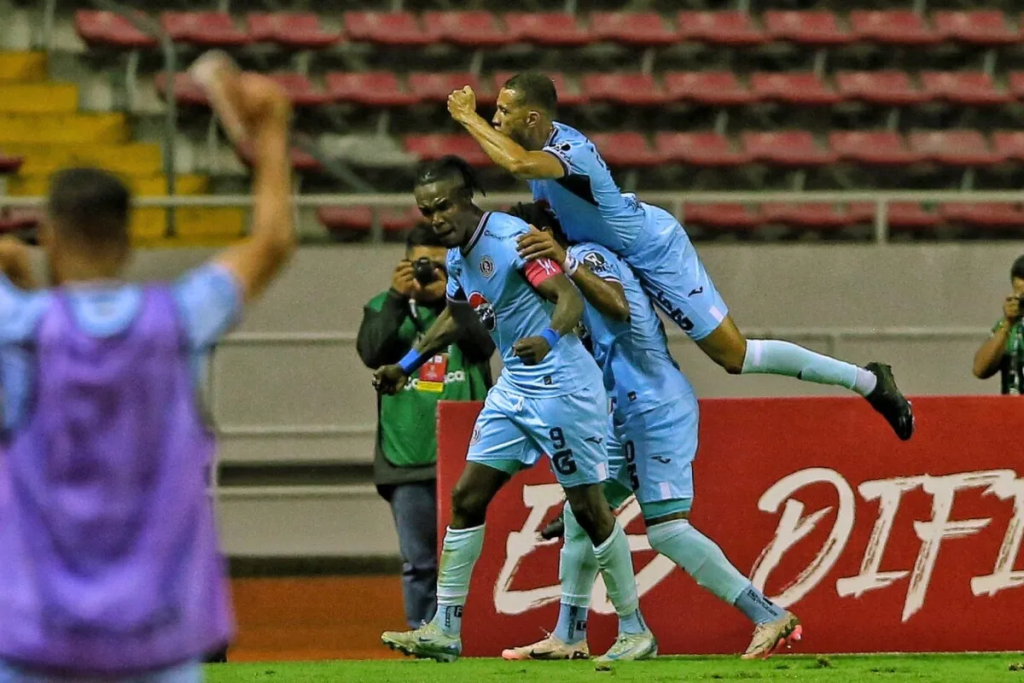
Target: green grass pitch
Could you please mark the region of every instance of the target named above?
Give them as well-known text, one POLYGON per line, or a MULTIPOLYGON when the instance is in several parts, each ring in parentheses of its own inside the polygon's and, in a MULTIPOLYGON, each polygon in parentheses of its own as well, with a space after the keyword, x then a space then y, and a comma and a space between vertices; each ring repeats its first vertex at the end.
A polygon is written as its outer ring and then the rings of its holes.
POLYGON ((592 662, 506 662, 494 659, 465 659, 448 665, 427 661, 340 661, 305 663, 224 664, 207 666, 207 682, 212 683, 324 683, 331 682, 374 683, 673 683, 682 681, 781 681, 847 683, 871 682, 882 683, 948 681, 958 683, 980 683, 1010 681, 1024 683, 1024 655, 1006 654, 969 655, 778 656, 766 661, 742 661, 734 657, 663 657, 652 661, 618 664, 610 672, 596 672, 592 662))

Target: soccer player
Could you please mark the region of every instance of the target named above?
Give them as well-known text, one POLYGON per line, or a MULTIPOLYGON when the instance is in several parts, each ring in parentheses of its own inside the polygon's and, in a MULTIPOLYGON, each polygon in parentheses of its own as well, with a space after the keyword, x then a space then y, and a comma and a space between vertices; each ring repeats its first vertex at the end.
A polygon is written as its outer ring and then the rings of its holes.
POLYGON ((408 654, 453 662, 461 653, 461 619, 473 568, 481 552, 487 505, 513 474, 547 454, 605 581, 620 620, 620 635, 602 661, 637 659, 655 655, 657 646, 640 613, 628 541, 603 496, 601 484, 609 475, 604 441, 606 434, 606 396, 597 366, 573 332, 581 317, 583 304, 580 294, 556 264, 541 258, 528 263, 516 252, 516 239, 528 232, 528 224, 508 214, 483 212, 472 201, 478 186, 471 167, 455 156, 419 167, 415 187, 416 204, 448 249, 448 306, 410 353, 397 364, 378 368, 373 380, 379 392, 392 393, 400 390, 412 372, 454 341, 469 309, 473 308, 501 351, 504 367, 476 422, 463 473, 452 494, 452 517, 443 542, 437 590, 437 613, 431 622, 413 631, 382 633, 383 643, 408 654))
MULTIPOLYGON (((586 301, 583 321, 613 405, 609 444, 612 475, 605 492, 612 505, 619 506, 633 493, 639 501, 652 548, 675 562, 702 586, 746 615, 754 625, 754 636, 743 658, 768 657, 777 649, 801 638, 802 628, 796 616, 774 604, 729 562, 719 546, 688 522, 694 491, 692 463, 697 451, 699 410, 693 389, 669 353, 664 328, 649 299, 627 264, 607 249, 589 242, 566 248, 564 237, 555 232, 531 230, 518 244, 534 258, 547 258, 561 264, 586 301)), ((586 624, 590 598, 596 574, 593 560, 570 509, 564 511, 565 534, 560 563, 562 594, 556 631, 538 643, 504 651, 505 659, 574 659, 587 657, 586 624)))
MULTIPOLYGON (((3 455, 0 459, 0 681, 14 683, 192 683, 202 680, 201 657, 228 642, 232 620, 223 560, 218 551, 213 511, 207 488, 216 445, 198 400, 201 368, 214 345, 238 319, 244 304, 260 296, 295 250, 287 142, 290 108, 287 96, 268 78, 219 69, 225 98, 234 104, 240 129, 251 138, 256 152, 252 235, 173 283, 130 284, 121 279, 130 255, 130 195, 120 179, 88 167, 61 171, 52 180, 47 219, 39 234, 54 288, 25 292, 0 275, 0 368, 3 397, 3 455)), ((5 272, 22 259, 5 248, 5 272)))
POLYGON ((518 177, 528 179, 535 199, 549 204, 571 243, 594 242, 625 258, 652 299, 711 359, 731 374, 762 373, 786 375, 806 381, 841 386, 860 394, 886 419, 900 439, 910 439, 914 426, 912 408, 897 387, 890 366, 872 362, 862 368, 809 350, 788 342, 773 340, 747 340, 735 324, 686 233, 674 217, 662 209, 639 201, 635 196, 622 194, 594 144, 579 131, 556 121, 557 93, 551 80, 539 73, 527 72, 510 78, 499 93, 493 126, 476 113, 476 99, 471 87, 452 92, 447 103, 452 117, 468 131, 495 162, 518 177))

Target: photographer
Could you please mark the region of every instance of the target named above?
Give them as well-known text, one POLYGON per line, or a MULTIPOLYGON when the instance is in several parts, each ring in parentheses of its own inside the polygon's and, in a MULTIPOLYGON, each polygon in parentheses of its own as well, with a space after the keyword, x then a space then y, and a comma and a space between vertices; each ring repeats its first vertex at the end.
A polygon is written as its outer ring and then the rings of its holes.
POLYGON ((991 336, 976 353, 973 370, 976 377, 986 379, 992 376, 998 371, 1001 376, 1001 394, 1020 395, 1024 389, 1024 329, 1020 323, 1024 309, 1022 302, 1024 295, 1024 256, 1020 256, 1011 267, 1010 277, 1013 294, 1006 297, 1003 303, 1003 318, 995 325, 991 336))
MULTIPOLYGON (((378 396, 378 424, 374 463, 374 478, 379 494, 390 503, 398 535, 403 564, 403 593, 407 622, 412 629, 431 619, 436 607, 437 553, 436 514, 436 407, 438 400, 483 400, 491 383, 489 360, 495 348, 485 328, 474 319, 461 340, 423 366, 416 375, 397 396, 378 396)), ((446 307, 446 252, 430 226, 421 223, 408 235, 406 255, 393 272, 391 287, 367 302, 357 341, 357 350, 364 364, 372 369, 399 361, 446 307)))

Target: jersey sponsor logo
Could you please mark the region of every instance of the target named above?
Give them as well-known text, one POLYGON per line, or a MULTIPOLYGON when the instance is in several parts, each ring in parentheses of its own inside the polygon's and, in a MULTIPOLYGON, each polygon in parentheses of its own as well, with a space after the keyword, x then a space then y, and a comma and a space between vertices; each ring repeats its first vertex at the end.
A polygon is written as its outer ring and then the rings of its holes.
POLYGON ((606 272, 609 268, 609 264, 602 254, 593 251, 585 254, 583 258, 583 261, 591 271, 596 273, 601 272, 606 272))
POLYGON ((494 263, 490 257, 484 256, 479 263, 479 269, 481 274, 486 278, 490 278, 494 273, 494 263))
POLYGON ((476 312, 485 328, 489 331, 493 331, 496 326, 496 314, 492 305, 480 292, 472 292, 469 297, 468 301, 471 308, 476 312))

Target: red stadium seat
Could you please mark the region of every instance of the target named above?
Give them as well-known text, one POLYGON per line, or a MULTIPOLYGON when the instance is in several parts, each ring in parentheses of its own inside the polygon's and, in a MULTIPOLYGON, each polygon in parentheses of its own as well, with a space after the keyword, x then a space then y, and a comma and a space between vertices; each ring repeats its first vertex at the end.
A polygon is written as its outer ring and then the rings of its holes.
POLYGON ((350 102, 368 106, 395 107, 411 105, 419 101, 417 96, 403 89, 395 73, 390 71, 353 73, 347 72, 332 72, 325 75, 325 84, 328 97, 335 102, 350 102))
POLYGON ((657 12, 596 12, 590 15, 590 31, 595 39, 642 47, 649 47, 673 45, 679 40, 675 29, 668 26, 657 12))
POLYGON ((747 152, 735 150, 727 136, 712 132, 662 132, 655 137, 655 148, 667 160, 702 167, 734 167, 750 163, 753 157, 747 152))
POLYGON ((756 101, 757 97, 743 84, 739 81, 734 72, 728 71, 710 71, 708 72, 672 72, 664 74, 664 84, 668 98, 672 101, 691 101, 713 106, 745 105, 756 101))
POLYGON ((755 23, 753 17, 748 13, 736 11, 708 12, 698 11, 682 11, 678 16, 678 34, 681 40, 700 41, 723 46, 752 46, 766 43, 768 38, 755 23))
POLYGON ((361 42, 368 42, 383 45, 403 47, 423 46, 435 42, 436 36, 424 31, 414 14, 407 12, 363 12, 349 11, 344 14, 345 33, 349 40, 361 42))
POLYGON ((881 44, 913 46, 933 45, 942 41, 943 37, 931 29, 925 18, 909 10, 872 11, 866 10, 855 10, 850 13, 850 22, 853 33, 859 40, 881 44))
MULTIPOLYGON (((317 212, 318 221, 328 230, 332 232, 352 231, 361 232, 366 232, 371 229, 373 222, 374 209, 367 207, 321 207, 317 212)), ((386 232, 402 232, 413 228, 422 218, 416 208, 404 209, 377 209, 382 229, 386 232)))
POLYGON ((833 105, 843 100, 842 96, 813 73, 762 73, 754 73, 751 78, 751 88, 754 95, 761 99, 782 101, 802 105, 833 105))
POLYGON ((339 34, 326 31, 322 28, 318 15, 311 13, 253 13, 248 15, 248 28, 250 37, 254 42, 265 43, 274 43, 285 47, 301 49, 322 49, 335 44, 340 38, 339 34))
POLYGON ((743 231, 756 229, 765 223, 759 206, 750 207, 740 204, 693 204, 685 206, 683 220, 687 226, 693 225, 713 228, 721 230, 738 230, 743 231))
POLYGON ((408 78, 409 91, 416 96, 418 102, 447 102, 448 97, 452 92, 468 85, 479 92, 479 83, 476 77, 469 73, 420 73, 411 73, 408 78))
POLYGON ((40 223, 42 218, 42 214, 39 210, 33 209, 14 209, 12 210, 0 211, 0 233, 9 233, 35 229, 40 223))
MULTIPOLYGON (((560 106, 579 106, 590 102, 589 94, 571 81, 568 77, 561 73, 544 73, 554 82, 560 106)), ((507 81, 518 73, 516 72, 505 71, 495 73, 493 79, 493 86, 495 94, 499 92, 507 81)))
POLYGON ((24 158, 4 154, 0 149, 0 174, 8 174, 17 173, 24 161, 24 158))
POLYGON ((878 71, 876 72, 840 72, 836 77, 838 91, 847 99, 853 99, 875 104, 890 106, 897 106, 918 104, 930 101, 930 95, 915 87, 909 75, 900 71, 878 71))
POLYGON ((1024 132, 1020 131, 997 131, 992 134, 992 140, 995 151, 1006 158, 1020 162, 1024 162, 1024 132))
POLYGON ((286 74, 273 74, 269 77, 283 88, 289 96, 294 107, 316 107, 326 105, 331 99, 326 92, 315 89, 309 79, 301 74, 288 73, 286 74))
POLYGON ((766 31, 771 39, 813 45, 838 45, 855 41, 855 36, 841 28, 835 15, 827 11, 766 11, 763 16, 766 31))
POLYGON ((480 10, 470 11, 426 12, 423 16, 423 22, 427 32, 435 35, 447 42, 466 47, 493 47, 502 46, 514 42, 514 37, 505 31, 493 14, 480 10))
POLYGON ((657 151, 651 149, 646 138, 638 132, 622 132, 618 133, 591 134, 590 138, 608 164, 618 167, 651 167, 664 163, 664 156, 657 151))
MULTIPOLYGON (((926 211, 921 205, 914 203, 893 203, 887 205, 886 221, 891 231, 898 231, 913 232, 920 231, 929 232, 940 224, 941 218, 937 213, 926 211)), ((859 222, 873 222, 875 218, 876 207, 875 203, 855 203, 850 205, 850 213, 857 217, 859 222)))
POLYGON ((784 166, 817 166, 834 163, 837 159, 838 155, 817 145, 812 134, 805 131, 779 131, 777 132, 746 132, 741 135, 744 149, 756 160, 784 166))
POLYGON ((923 154, 930 160, 943 165, 956 166, 983 166, 996 164, 1005 161, 1005 156, 991 149, 986 139, 978 130, 954 130, 952 131, 932 131, 911 133, 908 138, 911 150, 923 154))
POLYGON ((920 75, 924 91, 936 99, 940 99, 964 105, 998 105, 1010 102, 1013 98, 1008 92, 997 90, 991 76, 981 72, 948 72, 925 71, 920 75))
POLYGON ((436 160, 451 154, 462 158, 473 166, 487 166, 493 163, 476 141, 466 134, 429 134, 427 135, 413 135, 405 138, 404 147, 406 152, 416 155, 420 160, 436 160))
POLYGON ((582 88, 592 100, 603 101, 635 106, 656 106, 665 104, 670 100, 664 90, 652 75, 637 73, 611 73, 609 74, 585 74, 581 80, 582 88))
POLYGON ((1024 71, 1016 71, 1008 74, 1008 86, 1011 92, 1019 99, 1024 99, 1024 71))
POLYGON ((964 223, 977 228, 1024 228, 1024 214, 1019 203, 981 203, 977 204, 959 203, 952 203, 940 206, 940 213, 947 221, 964 223))
MULTIPOLYGON (((209 106, 209 102, 205 92, 190 77, 187 73, 176 73, 174 79, 174 98, 177 103, 192 106, 209 106)), ((154 80, 157 91, 165 99, 167 95, 167 83, 166 74, 158 73, 154 80)))
POLYGON ((809 204, 767 204, 762 207, 762 211, 765 222, 770 223, 777 223, 789 226, 825 232, 835 230, 840 230, 860 222, 857 215, 849 211, 845 207, 824 203, 813 203, 809 204))
POLYGON ((975 45, 992 46, 1013 44, 1021 41, 1021 34, 1009 26, 1003 13, 997 10, 981 10, 977 11, 938 11, 933 14, 933 19, 937 32, 944 37, 975 45))
POLYGON ((921 162, 926 158, 920 152, 913 152, 908 149, 904 140, 899 133, 891 131, 836 131, 829 134, 829 143, 831 148, 841 159, 870 165, 887 166, 901 166, 921 162))
POLYGON ((222 12, 168 12, 161 13, 161 24, 173 41, 204 47, 234 47, 249 44, 251 40, 247 32, 236 27, 230 14, 222 12))
POLYGON ((505 15, 505 24, 510 34, 518 41, 553 47, 571 47, 585 45, 592 41, 592 36, 586 28, 580 26, 575 16, 567 13, 535 13, 513 12, 505 15))
MULTIPOLYGON (((123 48, 129 49, 154 47, 158 45, 157 39, 138 29, 126 18, 108 11, 78 10, 75 14, 75 26, 77 34, 90 46, 99 46, 123 48)), ((138 13, 144 16, 143 12, 138 13)))

